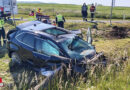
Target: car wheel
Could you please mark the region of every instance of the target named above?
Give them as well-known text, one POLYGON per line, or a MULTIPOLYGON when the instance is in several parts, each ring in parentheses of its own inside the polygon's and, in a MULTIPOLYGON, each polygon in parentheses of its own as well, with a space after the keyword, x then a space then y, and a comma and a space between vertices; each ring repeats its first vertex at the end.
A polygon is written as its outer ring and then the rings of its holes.
POLYGON ((21 65, 22 63, 22 62, 19 56, 16 52, 13 52, 11 55, 11 60, 12 58, 11 65, 12 66, 14 66, 16 64, 17 65, 21 65))

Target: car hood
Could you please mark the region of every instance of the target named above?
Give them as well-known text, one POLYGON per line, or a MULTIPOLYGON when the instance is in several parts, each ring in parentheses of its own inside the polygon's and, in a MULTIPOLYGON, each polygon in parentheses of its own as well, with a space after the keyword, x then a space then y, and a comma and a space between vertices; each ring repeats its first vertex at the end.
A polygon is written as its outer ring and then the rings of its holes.
POLYGON ((94 57, 96 53, 96 51, 92 49, 88 50, 85 50, 80 53, 76 52, 73 52, 69 51, 68 54, 70 55, 71 59, 76 60, 90 59, 94 57))
POLYGON ((92 50, 84 50, 84 51, 80 53, 80 55, 85 57, 86 58, 90 59, 95 56, 96 52, 94 49, 90 49, 92 50))

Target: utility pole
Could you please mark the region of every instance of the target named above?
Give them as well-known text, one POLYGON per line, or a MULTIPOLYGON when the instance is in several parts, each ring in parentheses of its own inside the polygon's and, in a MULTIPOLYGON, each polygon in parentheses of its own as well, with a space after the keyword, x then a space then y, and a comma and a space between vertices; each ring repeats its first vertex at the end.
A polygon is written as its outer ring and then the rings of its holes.
POLYGON ((115 5, 116 1, 117 0, 114 0, 113 3, 113 7, 115 7, 116 3, 115 5))
POLYGON ((13 16, 13 21, 15 28, 16 26, 15 18, 13 6, 13 1, 11 0, 11 8, 13 16))
POLYGON ((111 9, 110 20, 110 25, 112 25, 112 13, 115 1, 116 0, 112 0, 111 9))

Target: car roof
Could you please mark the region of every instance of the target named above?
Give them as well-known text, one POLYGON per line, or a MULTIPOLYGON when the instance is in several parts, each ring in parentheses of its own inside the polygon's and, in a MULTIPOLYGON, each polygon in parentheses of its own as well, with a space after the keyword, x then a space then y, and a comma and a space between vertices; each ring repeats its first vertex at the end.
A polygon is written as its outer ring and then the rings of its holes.
POLYGON ((54 40, 56 38, 54 36, 43 32, 38 31, 34 31, 24 30, 17 30, 21 32, 19 33, 28 33, 41 37, 41 36, 44 37, 49 38, 54 40))
MULTIPOLYGON (((24 32, 29 32, 37 34, 36 33, 39 35, 43 35, 41 36, 47 37, 51 39, 56 41, 57 42, 61 42, 59 41, 66 40, 68 38, 74 38, 75 36, 75 34, 68 34, 60 35, 57 37, 53 35, 43 32, 44 30, 52 28, 56 28, 56 26, 48 24, 46 24, 40 21, 32 21, 24 23, 23 23, 17 26, 16 29, 21 30, 24 32)), ((61 29, 67 31, 68 32, 70 32, 64 29, 61 29)))
POLYGON ((66 34, 57 36, 51 35, 47 33, 38 31, 32 32, 31 32, 27 30, 21 30, 23 31, 20 30, 21 33, 25 32, 23 33, 29 33, 35 35, 40 37, 38 38, 44 38, 42 37, 47 38, 48 38, 57 42, 57 43, 65 41, 65 40, 75 38, 76 35, 74 34, 66 34))
POLYGON ((16 28, 22 30, 27 30, 31 31, 29 30, 33 31, 36 30, 34 31, 39 31, 52 28, 55 28, 56 26, 48 24, 43 23, 40 21, 31 21, 29 22, 23 23, 17 26, 16 28))

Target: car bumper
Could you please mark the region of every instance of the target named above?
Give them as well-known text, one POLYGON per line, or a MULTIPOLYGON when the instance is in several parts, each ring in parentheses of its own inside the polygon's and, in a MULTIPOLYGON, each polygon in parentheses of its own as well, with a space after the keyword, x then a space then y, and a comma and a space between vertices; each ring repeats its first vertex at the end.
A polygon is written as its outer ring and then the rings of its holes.
POLYGON ((96 54, 94 58, 93 56, 93 58, 88 60, 89 59, 85 59, 80 62, 75 62, 77 61, 73 62, 75 61, 70 61, 70 63, 66 62, 68 63, 62 63, 57 65, 57 69, 56 67, 54 70, 50 69, 46 69, 46 66, 45 68, 41 68, 39 69, 42 75, 46 76, 50 75, 49 76, 52 74, 54 74, 55 70, 60 70, 62 70, 58 68, 61 67, 61 66, 67 69, 68 71, 69 69, 71 73, 72 70, 72 72, 84 74, 86 71, 87 70, 89 69, 88 66, 89 65, 101 64, 105 64, 105 62, 101 62, 100 59, 101 56, 103 56, 103 53, 98 53, 100 54, 96 54))

